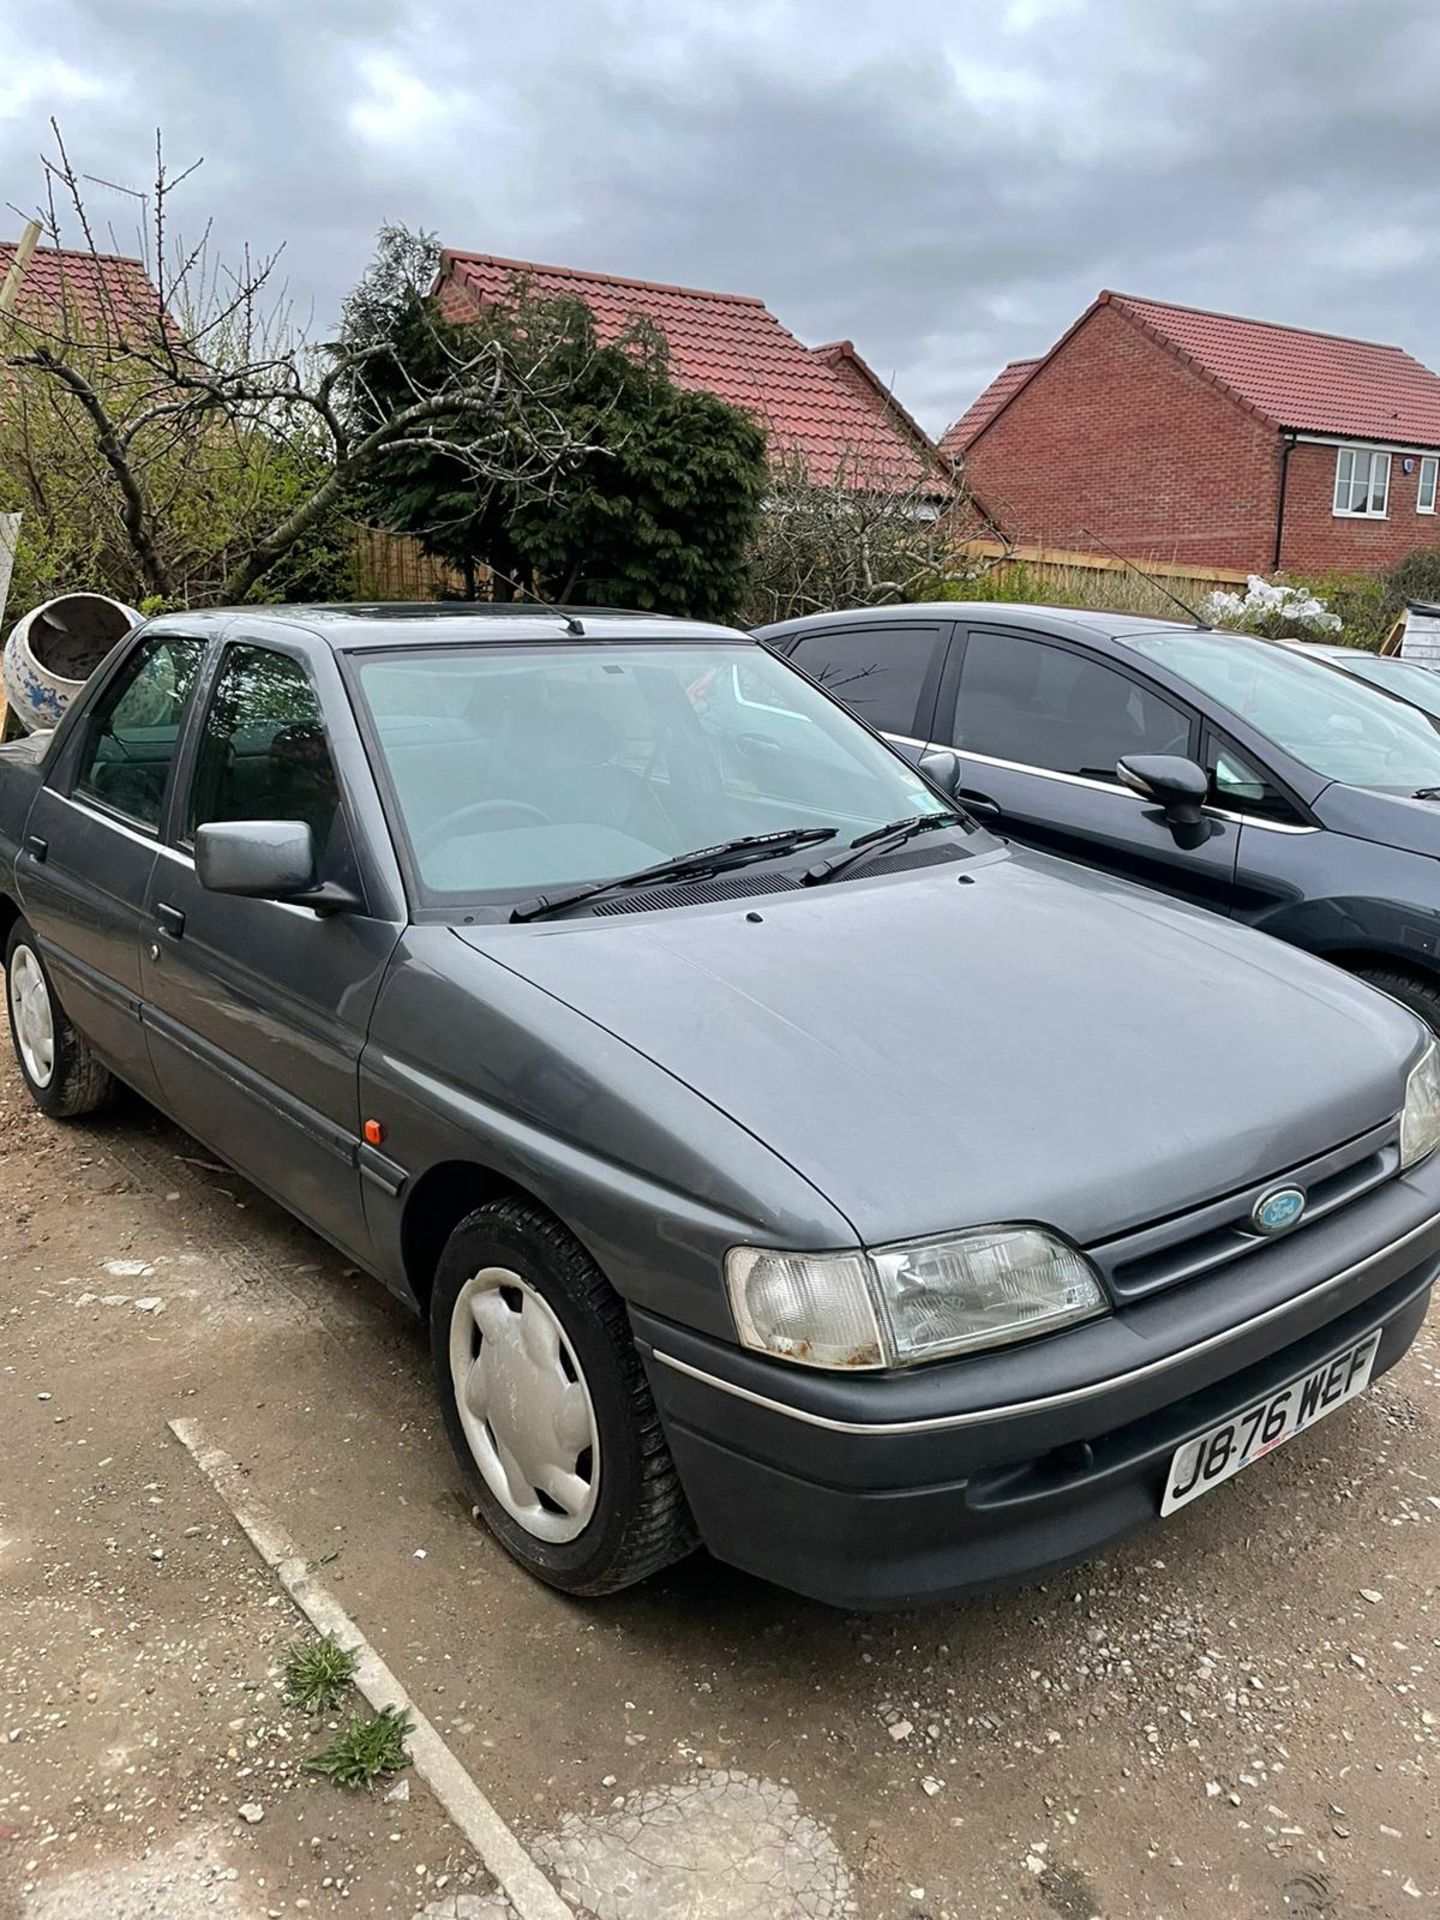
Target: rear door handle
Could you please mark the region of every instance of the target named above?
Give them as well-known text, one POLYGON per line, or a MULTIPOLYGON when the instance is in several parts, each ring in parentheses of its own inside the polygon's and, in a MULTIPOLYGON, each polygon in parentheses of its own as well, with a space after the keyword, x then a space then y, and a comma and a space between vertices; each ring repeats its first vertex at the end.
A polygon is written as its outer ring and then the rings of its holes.
POLYGON ((49 845, 47 839, 37 834, 28 834, 26 841, 26 849, 38 864, 46 861, 48 857, 49 845))
POLYGON ((1001 817, 1002 810, 999 804, 988 796, 965 788, 959 788, 956 797, 963 806, 976 817, 984 819, 997 819, 1001 817))
POLYGON ((184 912, 166 903, 158 903, 156 909, 156 919, 160 932, 178 940, 183 936, 186 922, 184 912))

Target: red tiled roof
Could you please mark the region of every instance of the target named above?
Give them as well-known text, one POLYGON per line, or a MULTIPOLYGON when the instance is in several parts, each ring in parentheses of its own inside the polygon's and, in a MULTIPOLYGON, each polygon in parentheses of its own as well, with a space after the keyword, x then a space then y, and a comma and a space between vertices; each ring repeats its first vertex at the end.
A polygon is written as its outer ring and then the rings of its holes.
POLYGON ((710 392, 755 414, 768 428, 772 453, 798 452, 816 483, 827 484, 853 473, 869 485, 906 486, 931 474, 943 485, 943 470, 930 440, 894 400, 848 342, 809 351, 756 298, 655 283, 447 249, 440 256, 441 305, 451 318, 460 319, 478 303, 506 300, 522 280, 537 298, 578 297, 592 311, 601 341, 615 339, 639 316, 652 320, 668 341, 672 374, 681 385, 710 392))
POLYGON ((939 443, 942 451, 952 459, 958 459, 975 437, 1008 400, 1032 370, 1040 364, 1040 356, 1009 362, 944 434, 939 443))
MULTIPOLYGON (((849 385, 867 408, 879 404, 902 431, 927 457, 935 446, 930 437, 860 354, 851 340, 847 339, 810 349, 811 356, 829 367, 836 377, 849 385)), ((950 477, 947 463, 941 462, 938 471, 947 482, 950 477)))
POLYGON ((1440 446, 1440 378, 1401 348, 1112 293, 1099 297, 1134 317, 1276 425, 1310 431, 1440 446))
POLYGON ((1100 306, 1110 305, 1274 427, 1380 441, 1440 447, 1440 376, 1397 347, 1104 291, 1046 356, 1011 362, 941 440, 942 449, 954 458, 964 451, 1031 377, 1100 306))
MULTIPOLYGON (((133 326, 154 323, 160 300, 142 261, 128 257, 38 246, 28 265, 14 306, 17 317, 42 322, 45 314, 60 309, 82 317, 88 325, 103 326, 118 333, 133 326)), ((0 242, 0 285, 9 270, 17 250, 15 242, 0 242)))

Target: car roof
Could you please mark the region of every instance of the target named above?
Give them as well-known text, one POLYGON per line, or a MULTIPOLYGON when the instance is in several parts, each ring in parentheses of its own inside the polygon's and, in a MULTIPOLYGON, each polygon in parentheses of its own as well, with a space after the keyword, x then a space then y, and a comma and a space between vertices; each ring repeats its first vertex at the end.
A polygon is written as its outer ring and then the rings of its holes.
POLYGON ((918 618, 949 621, 973 620, 1002 625, 1023 624, 1028 630, 1064 638, 1129 640, 1150 633, 1192 629, 1199 623, 1109 611, 1000 601, 937 601, 859 608, 802 616, 754 629, 756 637, 765 641, 799 634, 822 625, 829 629, 850 625, 865 625, 918 618))
POLYGON ((1286 638, 1280 643, 1292 650, 1300 651, 1345 664, 1357 657, 1380 658, 1368 650, 1336 644, 1286 638))
POLYGON ((754 644, 750 634, 722 625, 647 612, 585 606, 546 608, 534 603, 370 603, 231 607, 162 615, 147 624, 147 631, 177 630, 202 637, 238 629, 253 637, 299 632, 326 643, 336 651, 487 644, 510 645, 540 641, 578 642, 584 639, 679 643, 701 640, 754 644), (571 630, 578 621, 583 633, 571 630))

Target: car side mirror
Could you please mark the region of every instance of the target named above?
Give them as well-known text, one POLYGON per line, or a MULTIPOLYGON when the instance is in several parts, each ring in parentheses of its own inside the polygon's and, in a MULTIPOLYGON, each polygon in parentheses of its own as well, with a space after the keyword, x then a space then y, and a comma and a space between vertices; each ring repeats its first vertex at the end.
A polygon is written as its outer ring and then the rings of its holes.
POLYGON ((1138 755, 1122 757, 1117 763, 1116 774, 1121 783, 1141 797, 1162 807, 1168 824, 1182 845, 1193 846, 1208 838, 1209 824, 1202 810, 1209 794, 1208 776, 1196 762, 1178 755, 1138 755))
POLYGON ((317 880, 313 834, 308 824, 298 821, 242 821, 205 824, 195 834, 195 863, 198 882, 209 891, 241 897, 276 900, 332 912, 361 904, 344 888, 317 880))
POLYGON ((919 771, 929 779, 931 783, 953 798, 957 793, 962 781, 962 767, 958 755, 947 750, 940 750, 921 755, 916 764, 919 771))

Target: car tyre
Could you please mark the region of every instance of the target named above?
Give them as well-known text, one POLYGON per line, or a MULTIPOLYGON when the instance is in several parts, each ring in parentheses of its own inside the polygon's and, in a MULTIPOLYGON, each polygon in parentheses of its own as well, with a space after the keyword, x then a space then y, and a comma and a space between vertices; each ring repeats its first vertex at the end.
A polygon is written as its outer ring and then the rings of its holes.
POLYGON ((599 1596, 636 1583, 688 1554, 697 1543, 696 1532, 621 1301, 594 1262, 562 1225, 534 1203, 507 1198, 478 1208, 454 1229, 438 1264, 429 1313, 434 1373, 446 1429, 481 1517, 511 1555, 540 1580, 574 1595, 599 1596))
POLYGON ((1440 1035, 1440 988, 1406 973, 1389 969, 1357 969, 1358 977, 1399 1001, 1417 1015, 1435 1034, 1440 1035))
POLYGON ((112 1100, 116 1083, 82 1034, 70 1022, 59 1001, 32 930, 22 918, 11 927, 6 949, 6 1001, 16 1061, 32 1100, 50 1118, 69 1119, 94 1112, 112 1100))

